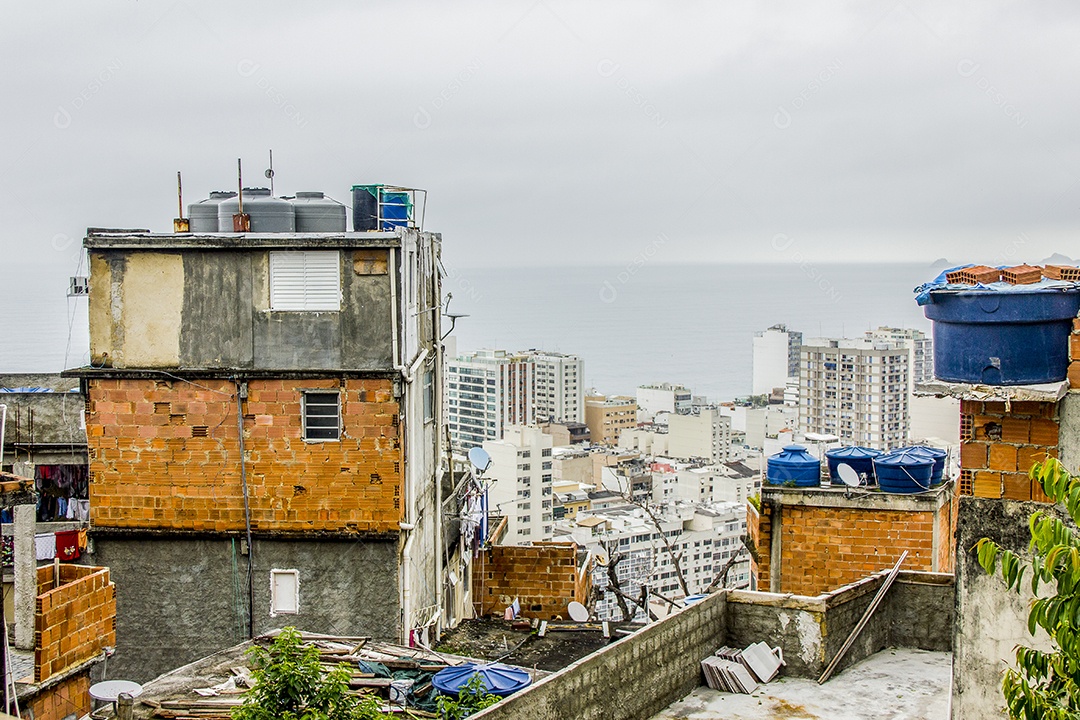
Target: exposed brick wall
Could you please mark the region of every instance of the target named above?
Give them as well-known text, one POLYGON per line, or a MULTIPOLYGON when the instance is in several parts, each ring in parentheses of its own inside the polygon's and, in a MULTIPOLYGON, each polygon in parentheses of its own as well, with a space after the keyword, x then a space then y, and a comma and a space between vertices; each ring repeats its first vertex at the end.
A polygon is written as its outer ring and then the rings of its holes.
POLYGON ((29 703, 29 715, 25 706, 23 710, 23 717, 31 717, 35 720, 60 720, 68 716, 83 717, 92 710, 92 700, 89 694, 90 683, 89 670, 70 677, 38 693, 29 703))
POLYGON ((1057 458, 1059 425, 1057 403, 1018 401, 1007 406, 1004 402, 983 402, 966 400, 961 402, 961 492, 979 497, 1048 501, 1039 484, 1028 476, 1031 466, 1049 456, 1057 458))
POLYGON ((1080 388, 1080 318, 1073 319, 1073 331, 1070 337, 1070 363, 1068 367, 1068 379, 1071 388, 1076 389, 1080 388))
MULTIPOLYGON (((398 403, 394 400, 390 379, 334 379, 310 380, 249 380, 248 398, 244 405, 244 439, 253 530, 285 531, 394 532, 401 517, 401 453, 398 403), (338 442, 305 442, 302 438, 302 391, 319 389, 340 391, 343 434, 338 442)), ((228 380, 164 381, 133 379, 102 379, 89 381, 87 428, 90 458, 91 523, 94 527, 226 531, 238 531, 244 528, 235 385, 228 380)))
POLYGON ((905 549, 910 553, 902 568, 906 570, 932 571, 934 563, 934 513, 851 508, 786 506, 783 507, 780 531, 781 587, 771 591, 814 596, 860 580, 875 572, 892 567, 905 549))
POLYGON ((501 613, 515 598, 519 600, 522 616, 550 620, 557 616, 568 619, 567 606, 569 602, 576 601, 585 604, 591 589, 591 573, 579 568, 577 559, 578 545, 570 543, 536 543, 530 546, 494 546, 482 552, 474 562, 472 588, 474 608, 478 616, 501 613))
POLYGON ((751 577, 757 577, 757 590, 768 593, 770 584, 771 509, 770 505, 763 505, 760 514, 752 505, 747 504, 747 523, 748 533, 755 548, 757 559, 751 558, 751 577))
POLYGON ((36 601, 35 624, 35 682, 41 682, 68 669, 100 655, 105 648, 116 646, 115 623, 116 615, 115 588, 107 568, 60 564, 60 584, 56 585, 53 566, 44 566, 37 569, 38 595, 36 601))

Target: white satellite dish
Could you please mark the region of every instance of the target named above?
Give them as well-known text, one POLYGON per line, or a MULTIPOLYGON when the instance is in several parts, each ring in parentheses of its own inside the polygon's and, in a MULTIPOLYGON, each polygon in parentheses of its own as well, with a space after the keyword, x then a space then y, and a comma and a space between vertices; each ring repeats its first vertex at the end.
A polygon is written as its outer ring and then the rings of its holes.
POLYGON ((481 447, 473 447, 468 452, 468 459, 478 474, 482 474, 490 467, 491 461, 490 455, 481 447))
POLYGON ((858 473, 849 465, 845 463, 841 463, 837 465, 837 474, 842 482, 849 487, 858 487, 862 484, 858 473))
POLYGON ((568 605, 567 609, 570 617, 574 622, 584 622, 588 620, 589 614, 584 605, 576 601, 571 601, 568 605))

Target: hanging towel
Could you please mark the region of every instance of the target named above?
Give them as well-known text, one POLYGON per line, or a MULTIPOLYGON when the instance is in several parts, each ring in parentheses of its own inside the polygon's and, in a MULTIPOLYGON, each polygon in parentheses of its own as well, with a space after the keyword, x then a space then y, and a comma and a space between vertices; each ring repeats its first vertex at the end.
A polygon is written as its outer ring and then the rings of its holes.
POLYGON ((86 529, 79 529, 78 532, 78 545, 80 553, 86 551, 88 547, 88 537, 86 529))
POLYGON ((74 561, 80 557, 79 540, 79 530, 69 530, 55 533, 55 546, 56 556, 62 561, 74 561))
POLYGON ((53 560, 56 556, 56 535, 53 533, 35 534, 35 554, 37 560, 53 560))

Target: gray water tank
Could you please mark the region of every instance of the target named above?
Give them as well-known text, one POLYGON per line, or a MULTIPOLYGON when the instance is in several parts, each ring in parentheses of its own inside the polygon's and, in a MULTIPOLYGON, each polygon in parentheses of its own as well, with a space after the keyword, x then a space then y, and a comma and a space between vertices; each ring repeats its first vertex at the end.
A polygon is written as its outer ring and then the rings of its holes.
POLYGON ((225 191, 212 191, 207 199, 189 205, 188 214, 190 225, 190 233, 215 233, 219 231, 218 207, 223 201, 236 196, 237 192, 225 191))
MULTIPOLYGON (((295 211, 293 205, 285 200, 272 197, 269 188, 243 188, 243 211, 251 216, 250 229, 253 233, 295 232, 295 211)), ((233 215, 238 212, 239 205, 237 197, 221 201, 218 207, 218 232, 233 232, 233 215)))
POLYGON ((295 232, 344 232, 346 228, 346 210, 345 205, 326 197, 323 192, 297 192, 295 198, 290 199, 295 211, 295 232))

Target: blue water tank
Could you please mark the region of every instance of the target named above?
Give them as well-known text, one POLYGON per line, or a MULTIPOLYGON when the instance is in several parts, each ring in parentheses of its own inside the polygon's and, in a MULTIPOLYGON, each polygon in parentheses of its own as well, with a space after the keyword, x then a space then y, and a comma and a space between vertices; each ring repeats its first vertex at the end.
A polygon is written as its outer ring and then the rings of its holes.
POLYGON ((767 461, 767 483, 774 485, 781 485, 792 483, 799 487, 811 487, 820 485, 820 461, 809 454, 804 446, 798 445, 790 445, 784 447, 782 451, 769 457, 767 461))
POLYGON ((837 470, 838 465, 842 463, 848 465, 861 476, 865 476, 868 484, 874 484, 874 475, 873 460, 882 454, 881 450, 858 446, 846 446, 827 450, 825 454, 831 481, 840 482, 837 470))
POLYGON ((943 482, 945 462, 946 462, 947 452, 943 449, 920 445, 902 448, 914 454, 922 455, 929 458, 934 461, 932 472, 931 482, 934 486, 939 485, 943 482))
POLYGON ((476 674, 480 677, 488 693, 502 697, 509 695, 532 684, 529 673, 521 669, 497 663, 466 662, 460 665, 447 667, 434 675, 431 682, 442 695, 457 696, 460 689, 476 674))
POLYGON ((934 460, 921 453, 916 453, 906 448, 885 453, 874 460, 875 472, 880 489, 885 492, 904 494, 919 493, 930 489, 932 485, 932 476, 934 465, 934 460))
POLYGON ((996 385, 1014 385, 1056 382, 1065 379, 1069 361, 1069 338, 1072 320, 1080 309, 1080 290, 1073 288, 1047 288, 1043 290, 1002 292, 991 290, 952 291, 942 290, 930 292, 931 302, 923 307, 926 317, 933 321, 934 374, 939 380, 996 385))

